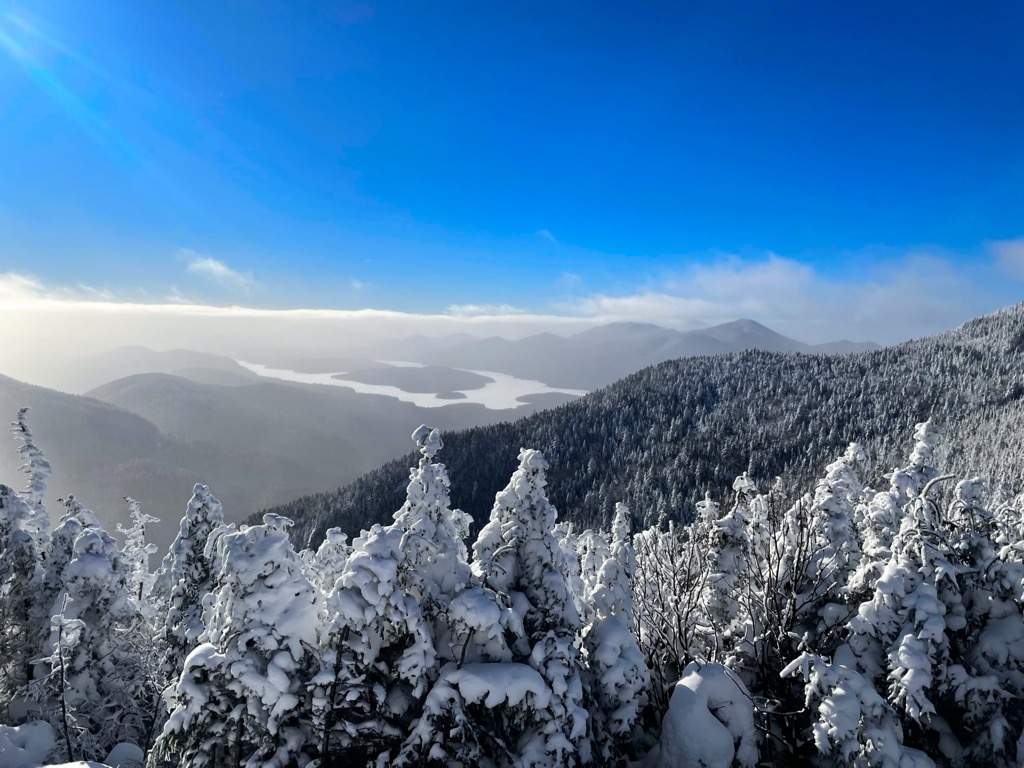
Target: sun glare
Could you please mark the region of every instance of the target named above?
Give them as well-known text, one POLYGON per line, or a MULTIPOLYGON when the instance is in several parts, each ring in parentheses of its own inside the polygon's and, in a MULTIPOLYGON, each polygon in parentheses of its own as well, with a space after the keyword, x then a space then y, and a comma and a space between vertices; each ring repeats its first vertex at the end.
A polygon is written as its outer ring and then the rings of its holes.
POLYGON ((84 70, 91 77, 109 78, 102 69, 61 41, 54 34, 43 31, 41 22, 31 21, 21 14, 9 11, 0 17, 0 49, 49 96, 64 114, 75 122, 93 141, 114 152, 122 159, 138 160, 137 153, 130 143, 117 131, 68 84, 70 76, 84 70))

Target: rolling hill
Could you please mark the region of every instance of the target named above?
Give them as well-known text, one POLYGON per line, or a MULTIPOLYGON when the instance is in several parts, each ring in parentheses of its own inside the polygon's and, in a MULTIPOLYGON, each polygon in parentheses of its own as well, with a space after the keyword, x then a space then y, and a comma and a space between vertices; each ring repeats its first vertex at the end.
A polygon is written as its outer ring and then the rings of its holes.
MULTIPOLYGON (((87 396, 67 394, 0 376, 0 412, 14 417, 19 407, 30 406, 29 420, 37 442, 51 461, 54 473, 46 499, 54 521, 61 516, 57 500, 72 493, 96 512, 110 531, 127 518, 124 494, 137 499, 162 522, 151 530, 153 540, 161 546, 170 542, 195 482, 207 483, 224 504, 228 520, 239 521, 260 509, 355 478, 405 449, 409 429, 430 417, 450 430, 506 418, 511 414, 464 403, 429 411, 386 397, 359 395, 348 389, 287 384, 255 378, 255 383, 210 384, 162 373, 136 374, 98 387, 87 396)), ((14 440, 0 454, 0 481, 18 488, 22 483, 14 440)))

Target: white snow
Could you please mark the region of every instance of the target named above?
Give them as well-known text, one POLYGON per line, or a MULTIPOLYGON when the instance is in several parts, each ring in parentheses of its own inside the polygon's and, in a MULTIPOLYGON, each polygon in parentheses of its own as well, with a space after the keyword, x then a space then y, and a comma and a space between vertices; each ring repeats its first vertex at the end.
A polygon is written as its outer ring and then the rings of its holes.
POLYGON ((517 706, 530 696, 538 707, 546 707, 550 697, 550 690, 541 675, 533 668, 524 664, 510 663, 471 663, 459 668, 450 667, 442 674, 448 683, 459 690, 467 703, 481 703, 489 709, 506 703, 510 706, 517 706))
POLYGON ((54 749, 56 742, 55 732, 48 722, 36 721, 15 727, 0 725, 0 768, 27 768, 42 762, 54 749))
POLYGON ((727 668, 718 664, 698 664, 694 662, 686 667, 672 694, 669 709, 664 718, 661 745, 657 768, 730 768, 735 764, 748 768, 753 768, 758 756, 752 701, 743 683, 727 668))
MULTIPOLYGON (((436 393, 407 392, 395 386, 365 383, 339 378, 347 372, 325 373, 304 373, 236 360, 238 364, 259 376, 297 383, 346 387, 358 393, 391 397, 424 408, 436 408, 456 404, 476 404, 492 410, 503 410, 519 408, 525 404, 523 399, 533 395, 554 393, 581 396, 588 394, 586 390, 551 387, 540 381, 523 379, 507 374, 490 371, 463 369, 452 369, 476 374, 491 379, 482 388, 466 390, 455 390, 466 397, 454 400, 439 397, 436 393)), ((419 365, 394 361, 385 361, 391 365, 398 367, 420 367, 419 365)))
POLYGON ((136 744, 129 742, 123 742, 116 745, 110 752, 105 759, 106 764, 115 768, 142 768, 145 764, 145 756, 143 750, 136 744))

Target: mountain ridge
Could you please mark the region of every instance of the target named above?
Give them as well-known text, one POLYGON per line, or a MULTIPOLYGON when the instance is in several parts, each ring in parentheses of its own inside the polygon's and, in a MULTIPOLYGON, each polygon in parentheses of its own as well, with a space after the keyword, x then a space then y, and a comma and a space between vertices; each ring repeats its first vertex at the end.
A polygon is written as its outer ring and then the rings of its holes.
MULTIPOLYGON (((506 483, 520 447, 538 448, 551 463, 549 490, 562 518, 584 525, 606 524, 617 501, 626 502, 644 524, 663 517, 687 520, 705 492, 731 487, 733 478, 746 471, 766 485, 778 474, 810 480, 852 440, 878 446, 875 468, 894 466, 907 451, 900 439, 910 435, 915 423, 934 417, 949 429, 949 467, 987 467, 1019 484, 1024 469, 1006 458, 1024 453, 1024 304, 1018 304, 938 335, 852 356, 750 351, 672 360, 649 367, 578 400, 517 421, 445 434, 442 458, 451 475, 453 503, 470 513, 478 523, 487 517, 494 493, 506 483)), ((295 519, 297 541, 316 544, 327 527, 338 526, 353 534, 375 522, 385 521, 399 506, 412 454, 392 461, 335 492, 307 496, 271 510, 295 519)))

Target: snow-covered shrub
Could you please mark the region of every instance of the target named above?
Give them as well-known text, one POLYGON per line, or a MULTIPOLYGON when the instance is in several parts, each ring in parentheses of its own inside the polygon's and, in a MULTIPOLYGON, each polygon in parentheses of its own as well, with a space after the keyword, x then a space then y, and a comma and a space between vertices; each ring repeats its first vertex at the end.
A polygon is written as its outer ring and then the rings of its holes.
POLYGON ((704 564, 708 549, 704 534, 717 518, 717 506, 711 501, 701 507, 707 514, 687 529, 680 529, 670 524, 666 531, 653 527, 635 534, 633 544, 637 565, 633 584, 636 628, 640 646, 651 676, 650 693, 654 719, 658 720, 667 707, 671 689, 688 663, 698 658, 704 658, 705 638, 712 631, 704 616, 701 597, 708 576, 704 564))
POLYGON ((817 714, 812 727, 814 743, 820 755, 833 758, 833 765, 862 765, 874 768, 900 768, 902 757, 906 749, 903 745, 903 730, 897 713, 869 680, 855 669, 840 663, 832 663, 814 654, 802 654, 780 672, 785 677, 800 674, 805 682, 806 706, 817 714))
POLYGON ((460 666, 451 663, 444 667, 426 699, 423 712, 392 765, 396 768, 427 766, 462 768, 517 768, 521 766, 549 764, 545 751, 546 740, 535 713, 550 706, 551 690, 543 677, 531 666, 519 663, 471 663, 460 666))

